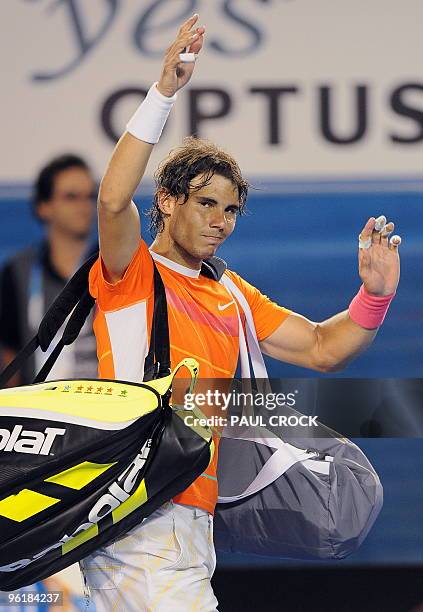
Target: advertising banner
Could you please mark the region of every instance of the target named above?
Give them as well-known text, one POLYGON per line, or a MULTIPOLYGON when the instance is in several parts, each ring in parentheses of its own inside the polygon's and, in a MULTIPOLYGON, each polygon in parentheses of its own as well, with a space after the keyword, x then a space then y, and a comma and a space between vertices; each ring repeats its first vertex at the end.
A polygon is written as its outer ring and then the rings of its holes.
POLYGON ((193 133, 213 140, 234 154, 247 175, 286 178, 420 178, 423 147, 423 78, 421 70, 421 24, 423 20, 423 6, 420 0, 376 0, 372 2, 341 0, 166 0, 18 0, 1 3, 0 18, 3 25, 1 63, 2 85, 2 162, 0 166, 0 183, 28 182, 43 162, 64 149, 84 153, 101 175, 115 142, 152 82, 159 78, 163 55, 181 22, 196 11, 207 28, 206 40, 193 79, 181 94, 155 155, 158 161, 186 135, 193 133))

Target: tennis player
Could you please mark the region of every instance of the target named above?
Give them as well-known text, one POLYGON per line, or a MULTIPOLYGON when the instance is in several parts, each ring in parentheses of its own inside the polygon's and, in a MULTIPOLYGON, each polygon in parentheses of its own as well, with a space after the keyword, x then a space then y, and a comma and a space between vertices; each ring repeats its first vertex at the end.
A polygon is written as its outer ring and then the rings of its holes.
MULTIPOLYGON (((179 90, 189 82, 204 44, 205 28, 198 25, 198 15, 193 15, 182 26, 165 55, 160 77, 130 120, 115 149, 101 184, 98 207, 101 257, 90 272, 90 291, 97 301, 95 326, 100 377, 142 382, 153 308, 153 257, 163 280, 167 293, 172 368, 185 356, 193 356, 199 361, 201 377, 232 378, 236 370, 240 346, 241 322, 247 314, 240 303, 222 284, 204 274, 204 263, 235 230, 237 218, 244 210, 248 187, 235 160, 212 143, 191 138, 169 154, 156 171, 157 187, 151 212, 152 224, 157 236, 149 249, 140 236, 140 218, 132 197, 144 175, 154 145, 158 141, 179 90)), ((98 612, 107 610, 185 612, 189 610, 214 611, 218 605, 210 583, 215 567, 212 518, 217 498, 216 457, 205 472, 183 493, 161 507, 140 525, 112 545, 102 548, 82 562, 82 568, 98 612)), ((395 225, 382 217, 370 217, 359 236, 359 272, 363 284, 347 309, 319 324, 274 303, 233 271, 224 272, 242 294, 251 313, 262 352, 276 359, 320 371, 329 372, 341 369, 371 344, 395 294, 399 279, 399 237, 390 237, 395 225)))

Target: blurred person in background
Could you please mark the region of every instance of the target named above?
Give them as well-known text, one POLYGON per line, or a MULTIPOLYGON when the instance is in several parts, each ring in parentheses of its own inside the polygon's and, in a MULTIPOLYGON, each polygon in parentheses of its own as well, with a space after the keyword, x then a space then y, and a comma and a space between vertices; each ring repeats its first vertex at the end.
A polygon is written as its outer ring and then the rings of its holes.
MULTIPOLYGON (((42 168, 35 182, 32 205, 35 216, 44 226, 45 234, 41 243, 22 250, 5 263, 0 276, 0 337, 1 359, 6 366, 35 334, 42 317, 78 267, 97 247, 92 243, 91 232, 95 213, 96 185, 89 166, 82 158, 72 154, 65 154, 54 158, 42 168)), ((49 379, 89 377, 97 377, 97 366, 95 342, 92 330, 92 319, 89 318, 76 342, 71 346, 65 348, 49 375, 49 379)), ((47 356, 38 349, 34 356, 26 361, 20 372, 11 381, 10 386, 31 383, 47 356)))

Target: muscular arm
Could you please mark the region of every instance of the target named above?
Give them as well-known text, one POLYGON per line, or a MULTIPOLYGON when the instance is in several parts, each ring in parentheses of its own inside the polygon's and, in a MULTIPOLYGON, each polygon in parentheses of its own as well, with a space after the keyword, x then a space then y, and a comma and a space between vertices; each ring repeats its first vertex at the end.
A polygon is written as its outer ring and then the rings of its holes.
MULTIPOLYGON (((297 314, 291 314, 279 328, 261 343, 261 348, 264 353, 279 360, 320 371, 327 372, 341 370, 370 345, 377 334, 378 328, 373 325, 358 324, 350 316, 348 311, 344 311, 320 323, 314 323, 297 314)), ((389 237, 394 228, 393 222, 387 223, 385 216, 378 219, 371 217, 367 222, 360 235, 362 242, 367 245, 359 249, 359 275, 368 294, 375 297, 390 296, 395 293, 399 281, 400 269, 398 247, 401 241, 400 237, 394 235, 389 242, 389 237)), ((375 325, 380 325, 383 318, 375 325)))
POLYGON ((100 186, 98 204, 99 234, 100 248, 109 281, 114 282, 121 279, 139 243, 141 230, 139 213, 132 199, 134 193, 144 174, 153 146, 125 132, 117 144, 100 186))
POLYGON ((370 345, 376 335, 377 330, 366 330, 350 319, 348 311, 344 311, 320 323, 315 323, 297 314, 291 314, 278 328, 273 334, 260 343, 261 348, 264 353, 276 359, 300 366, 324 372, 330 372, 342 369, 370 345))
MULTIPOLYGON (((139 214, 132 198, 145 172, 152 151, 153 145, 135 137, 126 131, 117 144, 100 186, 98 207, 100 248, 109 281, 115 282, 121 279, 139 244, 141 227, 139 214)), ((195 14, 182 25, 174 42, 165 54, 161 75, 157 87, 160 94, 170 98, 191 79, 195 63, 181 64, 179 55, 185 48, 189 48, 190 52, 197 54, 202 50, 205 27, 193 28, 199 17, 195 14)), ((145 121, 151 121, 151 115, 145 121)))

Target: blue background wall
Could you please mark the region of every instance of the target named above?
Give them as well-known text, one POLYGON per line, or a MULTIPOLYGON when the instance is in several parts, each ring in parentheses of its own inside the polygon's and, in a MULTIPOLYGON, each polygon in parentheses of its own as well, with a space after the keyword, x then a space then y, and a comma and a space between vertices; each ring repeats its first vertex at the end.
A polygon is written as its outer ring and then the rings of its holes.
MULTIPOLYGON (((398 294, 374 345, 338 376, 377 377, 418 377, 423 375, 423 257, 423 244, 419 222, 423 200, 423 194, 410 192, 388 193, 292 193, 252 196, 249 205, 251 216, 240 219, 236 234, 219 252, 233 268, 277 302, 316 321, 322 320, 346 308, 360 285, 357 261, 357 236, 368 217, 383 214, 396 222, 396 231, 404 238, 401 246, 402 276, 398 294)), ((274 376, 310 376, 308 371, 272 361, 268 371, 274 376)))
MULTIPOLYGON (((396 232, 402 235, 401 255, 402 271, 400 287, 387 318, 373 346, 338 376, 367 377, 421 377, 423 372, 423 242, 420 222, 423 199, 423 191, 390 191, 389 183, 377 185, 379 191, 373 192, 364 184, 354 184, 354 191, 349 192, 337 185, 337 192, 329 192, 329 185, 296 186, 303 191, 296 194, 295 186, 285 187, 283 193, 276 193, 277 185, 259 192, 252 191, 248 204, 250 214, 240 218, 235 232, 219 252, 232 268, 277 302, 314 320, 322 320, 346 308, 360 285, 357 262, 357 236, 368 217, 383 214, 396 222, 396 232)), ((20 196, 18 190, 8 189, 8 197, 0 192, 1 227, 0 232, 0 263, 15 250, 31 243, 40 235, 40 226, 31 216, 27 198, 20 196)), ((275 377, 294 376, 311 376, 306 370, 269 360, 269 374, 275 377)), ((144 208, 148 208, 151 199, 146 197, 137 201, 144 208)), ((144 219, 144 237, 149 241, 148 220, 144 219)))
MULTIPOLYGON (((229 240, 223 245, 218 254, 226 260, 230 267, 277 302, 316 321, 322 320, 346 308, 360 285, 357 263, 357 236, 368 217, 383 214, 396 223, 396 230, 403 238, 401 249, 401 284, 385 323, 372 347, 338 376, 369 377, 421 377, 423 373, 423 246, 420 221, 423 204, 423 193, 408 191, 367 193, 365 184, 360 192, 310 192, 294 193, 252 192, 248 202, 249 214, 239 219, 237 228, 229 240)), ((27 198, 17 197, 19 192, 8 189, 8 196, 0 194, 1 226, 0 263, 15 250, 31 243, 40 235, 40 226, 31 216, 27 198)), ((310 371, 269 360, 269 374, 275 377, 294 376, 310 376, 310 371)), ((151 199, 141 198, 138 202, 142 208, 148 208, 151 199)), ((144 219, 144 238, 149 241, 148 220, 144 219)))

